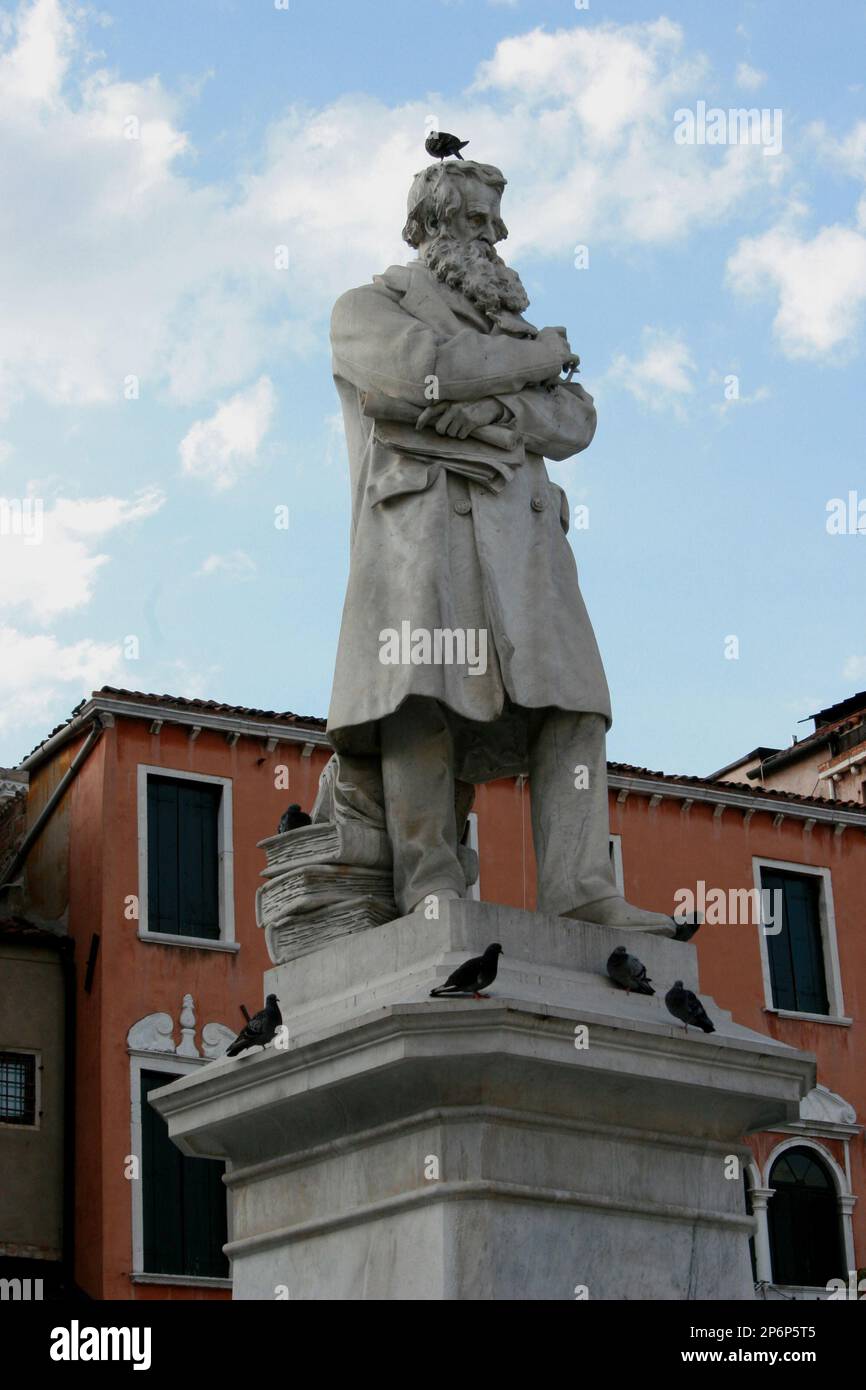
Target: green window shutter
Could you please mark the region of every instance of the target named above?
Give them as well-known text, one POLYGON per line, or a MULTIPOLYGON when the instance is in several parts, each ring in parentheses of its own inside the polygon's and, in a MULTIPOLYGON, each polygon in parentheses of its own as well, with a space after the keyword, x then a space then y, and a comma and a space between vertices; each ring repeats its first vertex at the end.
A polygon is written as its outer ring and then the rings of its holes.
POLYGON ((781 894, 782 912, 782 930, 774 935, 767 935, 773 1002, 777 1008, 820 1014, 829 1014, 829 1006, 820 919, 819 883, 815 875, 804 875, 778 870, 762 869, 761 877, 763 889, 781 894))
POLYGON ((180 917, 182 934, 213 939, 219 938, 218 861, 218 824, 221 788, 212 784, 181 783, 179 790, 179 847, 180 917))
POLYGON ((829 1011, 820 923, 817 879, 812 876, 798 876, 788 875, 785 887, 785 909, 799 1011, 826 1015, 829 1011))
POLYGON ((215 939, 219 939, 219 817, 222 789, 219 785, 151 775, 148 780, 148 924, 151 931, 215 939))
POLYGON ((148 862, 148 926, 151 931, 179 933, 178 822, 178 806, 177 783, 161 777, 149 777, 147 790, 148 862))
POLYGON ((228 1278, 230 1266, 221 1248, 227 1240, 226 1192, 222 1181, 223 1165, 218 1161, 188 1157, 170 1140, 166 1123, 148 1101, 149 1091, 168 1084, 173 1078, 165 1073, 144 1071, 141 1084, 142 1140, 142 1183, 144 1254, 144 1272, 153 1273, 228 1278))

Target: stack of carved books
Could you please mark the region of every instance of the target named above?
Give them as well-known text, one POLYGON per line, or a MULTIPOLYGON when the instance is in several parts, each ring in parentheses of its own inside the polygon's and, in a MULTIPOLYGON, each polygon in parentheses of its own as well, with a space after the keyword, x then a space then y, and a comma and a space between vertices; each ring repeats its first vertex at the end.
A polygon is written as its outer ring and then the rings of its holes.
MULTIPOLYGON (((399 915, 393 899, 392 850, 386 831, 355 820, 338 825, 325 821, 271 836, 258 844, 265 850, 267 863, 256 896, 256 921, 264 931, 271 960, 277 965, 319 948, 336 937, 363 930, 392 920, 399 915)), ((461 846, 460 855, 468 883, 477 878, 477 855, 461 846)))

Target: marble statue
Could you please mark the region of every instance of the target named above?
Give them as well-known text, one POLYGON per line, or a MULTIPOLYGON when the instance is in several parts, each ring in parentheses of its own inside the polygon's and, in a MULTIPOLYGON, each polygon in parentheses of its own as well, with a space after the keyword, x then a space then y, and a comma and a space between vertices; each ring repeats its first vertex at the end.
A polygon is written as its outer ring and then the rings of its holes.
POLYGON ((523 315, 529 303, 522 281, 494 249, 508 234, 499 208, 506 181, 498 167, 456 159, 425 167, 412 182, 403 237, 418 255, 342 295, 334 307, 331 332, 334 374, 344 417, 352 485, 351 561, 328 723, 338 762, 329 775, 328 815, 336 821, 360 821, 386 829, 393 853, 394 901, 402 915, 421 909, 430 901, 463 897, 468 883, 458 850, 473 783, 528 772, 540 911, 612 927, 675 936, 673 919, 626 903, 615 883, 610 862, 605 740, 611 717, 607 684, 567 536, 569 517, 566 496, 549 478, 543 458, 564 461, 591 444, 597 419, 591 396, 571 377, 579 364, 562 327, 535 328, 523 315))

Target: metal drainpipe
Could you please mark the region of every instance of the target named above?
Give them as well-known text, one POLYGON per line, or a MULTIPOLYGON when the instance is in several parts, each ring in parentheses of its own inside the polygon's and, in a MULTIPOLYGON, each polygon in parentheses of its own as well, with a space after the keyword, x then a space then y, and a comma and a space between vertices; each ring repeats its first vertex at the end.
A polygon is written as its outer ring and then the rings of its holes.
POLYGON ((16 854, 7 869, 0 884, 1 889, 13 882, 22 868, 33 845, 39 837, 60 801, 92 751, 104 731, 105 726, 99 714, 95 715, 93 728, 67 770, 55 788, 29 832, 25 836, 16 854))

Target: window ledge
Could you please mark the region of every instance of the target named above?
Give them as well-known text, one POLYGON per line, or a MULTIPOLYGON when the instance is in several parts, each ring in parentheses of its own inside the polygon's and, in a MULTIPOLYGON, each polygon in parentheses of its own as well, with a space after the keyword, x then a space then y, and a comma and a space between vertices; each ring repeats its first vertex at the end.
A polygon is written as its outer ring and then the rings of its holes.
POLYGON ((780 1018, 802 1021, 814 1022, 843 1027, 852 1027, 853 1021, 852 1017, 818 1014, 792 1011, 765 1006, 763 1011, 768 1014, 773 1014, 780 1018))
POLYGON ((231 1279, 201 1276, 134 1273, 130 1276, 133 1283, 155 1285, 229 1289, 233 1287, 231 1279))
POLYGON ((240 943, 164 933, 145 931, 138 931, 138 939, 148 943, 208 950, 213 950, 234 953, 240 951, 240 943))
POLYGON ((777 1301, 772 1295, 777 1294, 779 1298, 794 1301, 826 1301, 829 1297, 829 1292, 826 1286, 814 1286, 783 1284, 772 1283, 767 1281, 756 1285, 756 1296, 765 1301, 777 1301))

